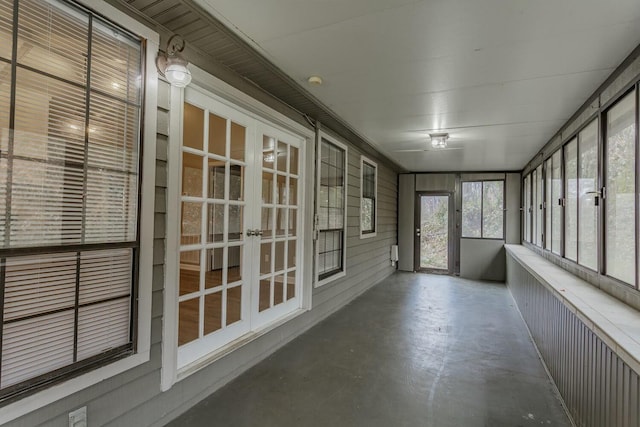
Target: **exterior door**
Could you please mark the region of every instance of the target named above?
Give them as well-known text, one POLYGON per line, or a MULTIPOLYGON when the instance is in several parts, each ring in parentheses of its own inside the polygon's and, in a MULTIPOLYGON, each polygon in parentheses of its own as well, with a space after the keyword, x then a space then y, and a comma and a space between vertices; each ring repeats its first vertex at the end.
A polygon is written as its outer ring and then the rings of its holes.
POLYGON ((452 195, 448 193, 417 193, 415 232, 415 248, 414 267, 416 271, 443 273, 452 273, 452 241, 451 237, 452 219, 452 195))

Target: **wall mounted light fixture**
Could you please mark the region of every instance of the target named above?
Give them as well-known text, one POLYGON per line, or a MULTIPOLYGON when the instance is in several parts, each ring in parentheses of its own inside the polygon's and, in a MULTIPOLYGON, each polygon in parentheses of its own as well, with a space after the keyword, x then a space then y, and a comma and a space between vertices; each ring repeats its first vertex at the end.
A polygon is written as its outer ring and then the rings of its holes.
POLYGON ((181 53, 184 49, 185 45, 184 39, 178 35, 174 35, 169 38, 165 52, 159 52, 156 62, 159 71, 168 81, 173 86, 184 88, 191 82, 191 74, 187 67, 188 63, 182 56, 181 53))

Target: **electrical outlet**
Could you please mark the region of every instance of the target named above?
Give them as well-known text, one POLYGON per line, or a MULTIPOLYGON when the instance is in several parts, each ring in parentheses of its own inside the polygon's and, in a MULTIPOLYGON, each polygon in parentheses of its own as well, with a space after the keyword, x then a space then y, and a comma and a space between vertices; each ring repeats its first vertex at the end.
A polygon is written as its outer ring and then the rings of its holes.
POLYGON ((69 413, 69 427, 87 427, 87 415, 86 406, 75 410, 69 413))

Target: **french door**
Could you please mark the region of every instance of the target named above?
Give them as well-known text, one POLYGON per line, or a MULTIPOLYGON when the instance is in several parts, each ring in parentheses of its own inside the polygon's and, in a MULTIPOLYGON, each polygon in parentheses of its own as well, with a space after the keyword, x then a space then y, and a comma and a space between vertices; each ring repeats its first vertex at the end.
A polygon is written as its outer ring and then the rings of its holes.
POLYGON ((302 139, 250 116, 196 89, 186 88, 184 95, 181 158, 181 184, 178 325, 178 368, 220 348, 300 308, 300 277, 297 264, 302 246, 299 242, 300 204, 302 193, 300 164, 302 139))

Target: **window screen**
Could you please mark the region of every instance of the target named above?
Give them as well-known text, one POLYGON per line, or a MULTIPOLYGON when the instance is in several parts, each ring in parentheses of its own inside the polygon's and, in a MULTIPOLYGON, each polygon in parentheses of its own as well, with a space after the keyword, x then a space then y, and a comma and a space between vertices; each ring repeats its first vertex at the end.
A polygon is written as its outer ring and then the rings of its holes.
POLYGON ((17 4, 4 0, 0 2, 0 114, 0 282, 3 293, 0 380, 0 398, 4 399, 59 379, 86 366, 120 357, 133 351, 132 303, 134 292, 133 272, 138 249, 137 230, 139 174, 139 143, 141 92, 141 42, 83 9, 55 0, 20 0, 17 28, 12 27, 13 9, 17 4))

